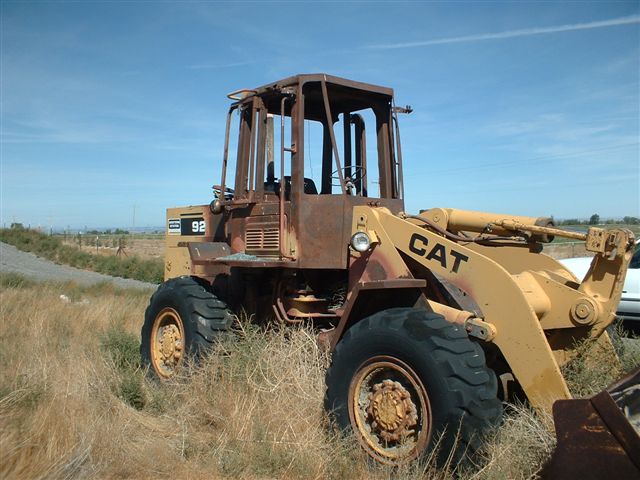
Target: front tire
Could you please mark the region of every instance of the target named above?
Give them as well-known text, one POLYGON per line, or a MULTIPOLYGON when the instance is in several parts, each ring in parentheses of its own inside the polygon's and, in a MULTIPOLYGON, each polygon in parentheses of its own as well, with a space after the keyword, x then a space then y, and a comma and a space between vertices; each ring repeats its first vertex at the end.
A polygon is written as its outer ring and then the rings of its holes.
POLYGON ((149 367, 149 371, 159 378, 164 380, 174 377, 188 357, 196 358, 211 348, 217 340, 229 330, 233 322, 233 316, 226 305, 194 278, 190 277, 179 277, 167 281, 161 284, 151 298, 145 313, 145 319, 141 332, 141 355, 143 364, 149 367))
POLYGON ((325 406, 333 415, 338 426, 343 430, 352 431, 366 452, 378 462, 394 465, 404 464, 426 455, 437 447, 436 462, 443 465, 451 453, 454 463, 473 455, 480 445, 484 433, 499 422, 502 412, 501 402, 497 398, 497 381, 493 372, 486 367, 484 354, 479 345, 471 341, 462 327, 448 322, 440 315, 413 308, 395 308, 376 313, 358 322, 347 331, 336 347, 326 378, 327 390, 325 406))

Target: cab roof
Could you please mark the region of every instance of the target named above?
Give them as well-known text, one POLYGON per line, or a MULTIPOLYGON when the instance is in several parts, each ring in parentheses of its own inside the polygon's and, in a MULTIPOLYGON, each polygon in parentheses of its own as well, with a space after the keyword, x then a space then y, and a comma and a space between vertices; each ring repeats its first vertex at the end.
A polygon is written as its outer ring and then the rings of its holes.
MULTIPOLYGON (((322 73, 299 74, 249 90, 240 90, 243 94, 242 98, 238 99, 239 103, 249 102, 252 97, 257 96, 261 97, 269 112, 278 113, 283 90, 296 89, 301 86, 305 99, 305 118, 321 120, 325 114, 322 92, 320 85, 323 80, 326 84, 332 116, 347 112, 354 112, 368 108, 383 106, 387 108, 392 104, 394 92, 391 88, 359 82, 322 73)), ((290 114, 289 105, 285 111, 290 114)))

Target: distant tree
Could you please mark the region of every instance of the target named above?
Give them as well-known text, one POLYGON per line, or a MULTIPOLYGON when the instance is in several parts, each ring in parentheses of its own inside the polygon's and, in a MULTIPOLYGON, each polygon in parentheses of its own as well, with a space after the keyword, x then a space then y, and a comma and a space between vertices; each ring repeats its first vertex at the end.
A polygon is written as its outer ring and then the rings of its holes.
POLYGON ((561 221, 560 224, 561 225, 578 225, 581 223, 579 219, 574 218, 572 219, 566 219, 561 221))
POLYGON ((22 223, 17 223, 13 222, 15 223, 11 223, 10 228, 14 230, 24 230, 24 227, 22 223))
POLYGON ((119 235, 125 235, 129 234, 129 231, 120 229, 121 228, 117 228, 116 230, 115 228, 114 234, 119 235))
POLYGON ((591 216, 588 223, 590 224, 588 225, 596 225, 600 223, 600 216, 596 213, 591 216))
POLYGON ((623 222, 624 224, 633 225, 639 225, 640 223, 640 218, 636 217, 629 216, 625 216, 624 218, 623 216, 623 222))

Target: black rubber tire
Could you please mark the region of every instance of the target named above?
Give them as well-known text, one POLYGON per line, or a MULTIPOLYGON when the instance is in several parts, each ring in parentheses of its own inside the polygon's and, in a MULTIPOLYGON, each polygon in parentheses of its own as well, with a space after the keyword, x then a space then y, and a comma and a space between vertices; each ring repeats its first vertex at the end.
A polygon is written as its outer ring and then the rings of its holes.
POLYGON ((493 371, 486 367, 484 353, 480 346, 469 339, 465 330, 459 326, 448 322, 440 315, 413 308, 394 308, 379 312, 360 321, 347 330, 334 351, 331 365, 326 376, 327 389, 324 406, 331 414, 340 429, 347 432, 354 432, 358 439, 357 427, 351 425, 348 409, 348 396, 351 381, 370 358, 382 356, 394 357, 409 366, 416 373, 426 390, 431 410, 431 432, 425 447, 422 451, 415 451, 410 458, 388 461, 378 458, 363 444, 370 455, 383 463, 402 464, 424 456, 432 450, 441 433, 436 460, 439 465, 443 465, 451 451, 453 465, 473 458, 477 449, 481 446, 484 434, 499 423, 502 416, 502 404, 497 397, 497 380, 493 371))
POLYGON ((184 330, 184 353, 183 358, 197 359, 230 331, 235 317, 225 304, 201 284, 199 280, 188 276, 184 276, 171 279, 161 284, 151 298, 145 313, 145 319, 141 331, 141 344, 140 349, 143 365, 148 366, 151 374, 156 377, 166 379, 167 377, 160 374, 154 367, 151 350, 153 326, 161 312, 168 307, 176 311, 181 319, 184 330))

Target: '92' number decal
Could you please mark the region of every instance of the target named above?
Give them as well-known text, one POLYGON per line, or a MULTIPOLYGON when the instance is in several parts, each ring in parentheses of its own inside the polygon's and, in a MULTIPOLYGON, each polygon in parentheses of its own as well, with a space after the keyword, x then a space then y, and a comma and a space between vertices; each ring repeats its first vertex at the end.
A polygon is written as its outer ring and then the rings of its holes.
POLYGON ((203 217, 186 217, 181 219, 181 235, 186 236, 201 235, 205 235, 206 229, 206 222, 203 217))
POLYGON ((169 218, 167 221, 167 233, 170 235, 178 235, 187 236, 200 235, 204 236, 206 231, 206 222, 203 217, 192 217, 176 218, 169 218))
POLYGON ((194 233, 200 233, 204 234, 205 233, 206 225, 204 220, 195 220, 197 221, 192 221, 191 227, 191 231, 194 233))

